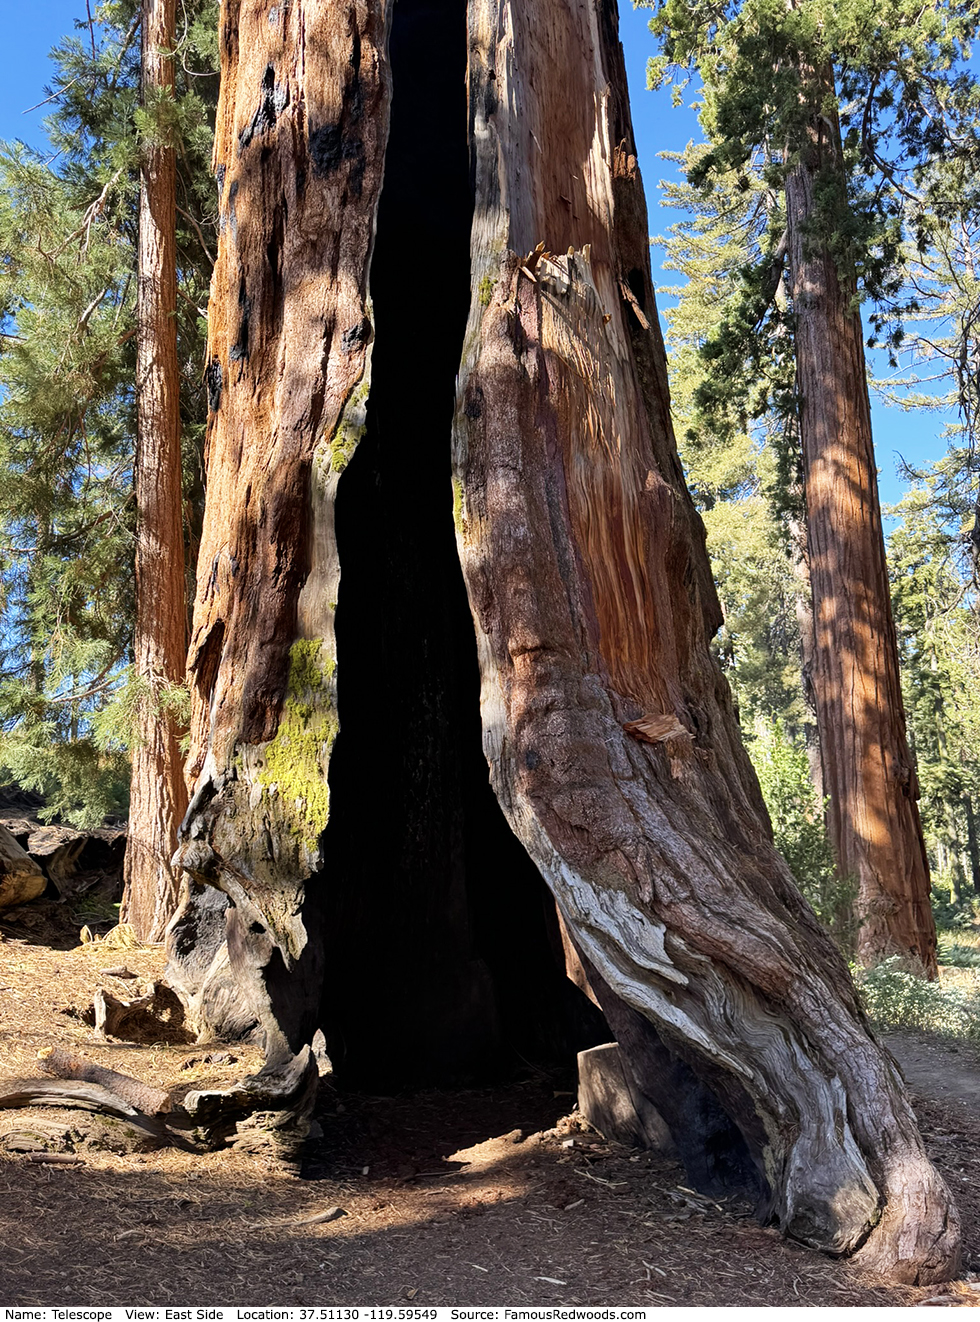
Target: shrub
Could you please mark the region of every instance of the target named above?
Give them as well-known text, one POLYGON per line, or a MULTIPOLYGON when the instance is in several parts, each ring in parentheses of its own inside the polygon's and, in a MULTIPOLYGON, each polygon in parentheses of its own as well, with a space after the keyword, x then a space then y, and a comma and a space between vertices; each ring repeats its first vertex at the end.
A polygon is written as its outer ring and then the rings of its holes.
POLYGON ((790 868, 798 886, 821 920, 846 948, 853 935, 854 885, 838 877, 832 851, 825 827, 823 807, 814 789, 806 748, 790 738, 778 716, 768 722, 757 722, 750 752, 773 825, 775 842, 790 868))
POLYGON ((980 931, 975 930, 941 930, 938 934, 938 961, 940 965, 961 968, 980 968, 980 931))
POLYGON ((975 974, 969 980, 952 982, 947 978, 929 982, 908 969, 901 957, 895 956, 868 970, 854 970, 858 989, 866 1011, 875 1025, 885 1030, 912 1029, 980 1041, 980 976, 975 974))

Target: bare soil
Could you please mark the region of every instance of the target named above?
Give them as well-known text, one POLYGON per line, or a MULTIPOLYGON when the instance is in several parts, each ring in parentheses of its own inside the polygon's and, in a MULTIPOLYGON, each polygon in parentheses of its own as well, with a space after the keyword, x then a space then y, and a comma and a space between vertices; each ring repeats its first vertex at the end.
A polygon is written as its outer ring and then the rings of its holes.
MULTIPOLYGON (((384 1097, 340 1093, 322 1080, 319 1119, 325 1134, 298 1171, 244 1145, 204 1155, 171 1149, 130 1154, 78 1145, 77 1165, 52 1165, 0 1147, 0 1293, 1 1305, 521 1305, 977 1305, 980 1301, 980 1197, 977 1192, 980 1061, 964 1047, 903 1033, 891 1043, 907 1074, 931 1154, 958 1195, 965 1231, 965 1278, 939 1288, 894 1287, 781 1240, 776 1230, 755 1224, 748 1205, 714 1202, 687 1191, 679 1165, 604 1142, 575 1116, 570 1081, 539 1073, 493 1088, 384 1097)), ((190 1088, 220 1086, 258 1067, 255 1049, 184 1041, 99 1042, 82 1016, 100 983, 117 996, 132 996, 163 971, 160 950, 42 944, 23 927, 7 925, 0 946, 0 1076, 37 1076, 37 1051, 58 1044, 181 1096, 190 1088), (104 972, 125 966, 136 979, 104 972)), ((0 1132, 33 1120, 63 1118, 68 1132, 78 1112, 0 1112, 0 1132)), ((69 1161, 74 1141, 61 1144, 69 1161)))

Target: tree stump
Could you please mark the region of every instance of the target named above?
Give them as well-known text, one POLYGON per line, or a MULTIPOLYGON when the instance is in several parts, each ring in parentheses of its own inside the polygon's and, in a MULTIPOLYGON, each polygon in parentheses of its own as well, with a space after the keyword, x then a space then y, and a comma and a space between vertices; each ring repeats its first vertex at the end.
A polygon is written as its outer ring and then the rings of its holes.
POLYGON ((578 1109, 591 1126, 606 1138, 632 1147, 659 1152, 666 1156, 676 1156, 676 1150, 668 1127, 662 1116, 636 1085, 623 1058, 617 1043, 611 1042, 578 1053, 578 1109))
POLYGON ((7 828, 0 824, 0 910, 12 908, 39 897, 46 888, 47 880, 40 867, 17 842, 15 838, 7 828))

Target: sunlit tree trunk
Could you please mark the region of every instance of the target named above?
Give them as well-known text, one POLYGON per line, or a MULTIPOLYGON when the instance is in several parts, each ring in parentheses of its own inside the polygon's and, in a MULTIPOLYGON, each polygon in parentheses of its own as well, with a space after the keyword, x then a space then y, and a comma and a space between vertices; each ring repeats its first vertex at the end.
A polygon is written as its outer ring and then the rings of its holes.
POLYGON ((867 966, 894 954, 910 957, 932 977, 936 973, 935 930, 929 901, 930 877, 917 805, 918 783, 907 739, 880 513, 861 322, 854 281, 844 275, 828 241, 817 237, 827 218, 818 215, 817 192, 827 180, 836 181, 840 205, 846 205, 839 125, 821 97, 797 165, 786 179, 790 274, 796 329, 797 364, 814 634, 810 677, 815 698, 830 835, 841 876, 857 884, 858 956, 867 966))
POLYGON ((133 763, 122 919, 132 924, 142 940, 159 941, 177 905, 178 887, 170 863, 187 800, 180 747, 181 730, 172 699, 174 687, 183 683, 186 654, 186 617, 179 419, 179 378, 176 339, 175 158, 168 110, 173 103, 175 0, 144 0, 142 19, 142 100, 154 129, 142 148, 138 259, 135 500, 137 520, 135 558, 137 609, 134 642, 134 659, 138 698, 132 757, 133 763))
POLYGON ((224 0, 218 149, 223 229, 212 303, 208 501, 191 650, 194 791, 179 852, 187 886, 170 942, 171 972, 200 1028, 259 1027, 269 1060, 259 1077, 205 1101, 211 1112, 272 1100, 298 1125, 309 1107, 312 1033, 321 1024, 342 1071, 365 1049, 398 1086, 408 1003, 414 1039, 457 1059, 469 1024, 491 1045, 511 989, 545 948, 494 956, 540 912, 539 877, 551 891, 576 978, 599 1002, 638 1086, 661 1110, 698 1188, 751 1190, 789 1236, 908 1280, 942 1279, 957 1267, 958 1221, 947 1190, 926 1158, 897 1069, 868 1033, 843 960, 797 892, 779 854, 709 639, 720 622, 700 524, 687 493, 670 428, 665 363, 649 269, 647 220, 632 138, 614 3, 406 0, 270 6, 266 0, 224 0), (478 700, 494 813, 458 788, 479 739, 478 700), (486 920, 514 867, 522 883, 496 920, 486 920), (454 614, 460 561, 471 614, 454 614), (470 167, 455 175, 459 134, 469 145, 470 167), (452 99, 465 65, 469 107, 452 99))

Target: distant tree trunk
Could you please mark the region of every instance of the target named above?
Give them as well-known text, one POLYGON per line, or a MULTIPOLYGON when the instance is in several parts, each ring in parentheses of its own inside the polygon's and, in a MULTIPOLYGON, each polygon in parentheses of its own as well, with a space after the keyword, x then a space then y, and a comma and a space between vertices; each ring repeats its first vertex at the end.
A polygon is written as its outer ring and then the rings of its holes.
POLYGON ((844 206, 843 165, 839 127, 822 94, 831 75, 814 79, 814 111, 798 164, 786 180, 787 221, 797 356, 814 635, 811 678, 815 699, 831 840, 842 877, 854 879, 857 887, 857 957, 868 966, 894 953, 915 958, 930 977, 936 975, 936 938, 929 898, 929 870, 917 806, 918 782, 907 740, 878 495, 861 323, 854 281, 842 275, 828 242, 813 236, 818 210, 815 196, 822 176, 840 179, 839 196, 844 206))
POLYGON ((178 885, 170 866, 178 828, 187 804, 178 723, 166 701, 169 687, 183 683, 186 657, 186 613, 179 421, 179 379, 176 337, 175 156, 166 109, 173 95, 174 0, 144 0, 142 19, 142 97, 156 123, 154 135, 142 150, 138 261, 135 498, 137 522, 135 558, 137 609, 134 643, 135 676, 141 690, 135 732, 122 919, 132 924, 142 940, 159 941, 177 906, 178 885))
POLYGON ((974 893, 980 894, 980 842, 978 838, 972 795, 968 791, 962 795, 961 801, 965 817, 967 837, 967 851, 969 862, 968 874, 970 879, 970 883, 974 893))
POLYGON ((342 1067, 358 1033, 396 1085, 412 1065, 397 1040, 406 1026, 451 1054, 469 1022, 487 1043, 507 1017, 504 988, 548 943, 495 953, 538 920, 538 873, 552 890, 579 983, 589 982, 640 1088, 659 1107, 699 1188, 749 1187, 790 1236, 908 1280, 942 1279, 957 1267, 959 1225, 947 1189, 926 1159, 897 1070, 867 1032, 846 968, 774 852, 767 816, 709 640, 720 621, 700 524, 687 493, 670 429, 665 364, 649 268, 647 218, 634 154, 614 3, 397 0, 393 18, 381 0, 268 8, 264 0, 224 0, 218 149, 223 229, 212 307, 208 502, 192 643, 194 793, 180 850, 187 890, 170 938, 171 973, 201 1028, 258 1025, 269 1057, 263 1075, 224 1099, 230 1109, 252 1088, 302 1117, 312 1069, 308 1043, 321 1021, 342 1067), (482 691, 483 754, 509 831, 463 782, 480 730, 466 714, 474 622, 482 691), (430 186, 467 130, 474 172, 435 209, 430 186), (453 544, 441 538, 454 522, 472 618, 456 616, 453 544), (468 53, 468 109, 448 98, 468 53), (453 475, 448 481, 449 415, 458 368, 453 475), (461 288, 470 313, 465 327, 448 314, 461 288), (439 239, 427 227, 433 209, 447 220, 439 239), (521 887, 509 892, 505 867, 515 860, 521 887))

